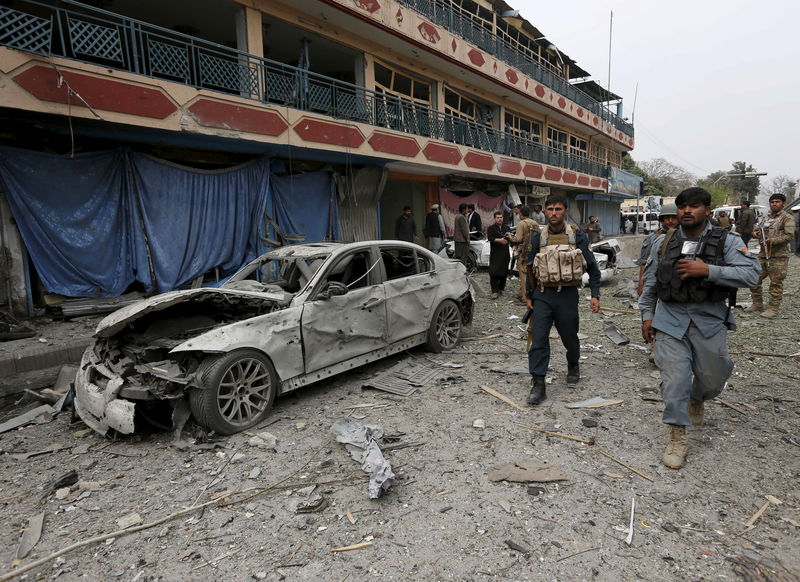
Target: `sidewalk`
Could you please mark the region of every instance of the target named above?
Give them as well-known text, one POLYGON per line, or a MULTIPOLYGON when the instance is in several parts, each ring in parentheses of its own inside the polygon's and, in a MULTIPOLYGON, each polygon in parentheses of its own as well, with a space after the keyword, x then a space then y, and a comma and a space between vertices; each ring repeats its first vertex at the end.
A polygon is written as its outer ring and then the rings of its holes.
POLYGON ((22 393, 26 389, 37 389, 52 385, 62 365, 67 364, 78 364, 84 350, 90 343, 100 316, 91 316, 68 321, 55 321, 47 317, 32 319, 24 323, 38 332, 35 337, 4 342, 0 342, 0 399, 22 393))

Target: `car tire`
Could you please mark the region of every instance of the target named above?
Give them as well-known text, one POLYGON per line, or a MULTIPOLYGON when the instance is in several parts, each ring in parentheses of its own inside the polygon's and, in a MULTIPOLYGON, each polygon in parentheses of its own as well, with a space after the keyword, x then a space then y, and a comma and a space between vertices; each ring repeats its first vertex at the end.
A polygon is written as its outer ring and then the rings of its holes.
POLYGON ((428 332, 425 346, 428 350, 435 353, 439 353, 445 350, 453 349, 459 342, 462 328, 462 316, 461 311, 457 304, 451 300, 445 300, 435 309, 428 332))
POLYGON ((197 373, 199 387, 190 391, 190 405, 192 414, 198 423, 220 434, 228 435, 248 429, 260 422, 270 414, 278 388, 279 380, 274 367, 269 359, 262 352, 252 349, 247 349, 206 357, 200 364, 197 373))

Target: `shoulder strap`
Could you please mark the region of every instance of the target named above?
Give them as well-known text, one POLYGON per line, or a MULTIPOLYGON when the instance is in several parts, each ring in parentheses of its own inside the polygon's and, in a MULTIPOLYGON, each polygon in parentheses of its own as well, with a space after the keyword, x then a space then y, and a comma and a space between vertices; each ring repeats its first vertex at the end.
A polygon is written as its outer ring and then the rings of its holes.
POLYGON ((541 232, 540 236, 539 247, 546 246, 547 244, 548 237, 549 233, 549 228, 546 226, 541 232))
POLYGON ((573 229, 570 224, 566 223, 565 225, 565 229, 568 237, 568 241, 570 245, 575 245, 576 243, 575 233, 573 229))
POLYGON ((667 231, 663 242, 659 252, 659 261, 663 261, 667 251, 669 243, 675 234, 677 229, 672 228, 667 231))

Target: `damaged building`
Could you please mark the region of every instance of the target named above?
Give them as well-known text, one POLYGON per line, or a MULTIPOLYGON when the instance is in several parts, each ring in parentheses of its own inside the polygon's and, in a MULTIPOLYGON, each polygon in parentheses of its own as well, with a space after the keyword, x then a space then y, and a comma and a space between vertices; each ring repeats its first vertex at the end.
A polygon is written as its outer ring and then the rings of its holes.
POLYGON ((0 4, 0 225, 3 269, 0 302, 24 316, 47 304, 64 304, 64 309, 82 309, 64 298, 111 298, 131 292, 165 292, 223 278, 271 245, 318 240, 356 241, 394 238, 394 223, 405 205, 412 208, 419 234, 429 205, 439 202, 449 231, 460 200, 474 201, 487 222, 513 191, 524 201, 542 200, 549 193, 565 194, 574 201, 570 211, 577 223, 597 214, 605 231, 615 231, 621 199, 635 195, 636 185, 619 170, 623 154, 634 147, 633 126, 622 117, 621 98, 598 85, 577 63, 502 0, 302 0, 298 2, 217 0, 155 2, 150 0, 38 1, 9 0, 0 4))

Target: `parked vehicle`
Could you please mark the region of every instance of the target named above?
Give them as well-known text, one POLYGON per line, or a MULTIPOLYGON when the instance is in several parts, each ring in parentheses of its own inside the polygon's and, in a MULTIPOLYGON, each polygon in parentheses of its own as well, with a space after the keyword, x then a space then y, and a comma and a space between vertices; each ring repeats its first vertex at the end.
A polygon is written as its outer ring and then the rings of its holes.
POLYGON ((637 212, 622 212, 622 223, 624 226, 629 219, 634 226, 632 228, 636 228, 636 233, 641 234, 647 234, 656 231, 659 227, 658 212, 638 212, 638 223, 637 220, 637 212))
MULTIPOLYGON (((718 218, 720 211, 725 211, 730 219, 731 218, 734 225, 732 230, 735 231, 735 223, 738 218, 741 207, 740 205, 728 205, 715 208, 711 211, 714 218, 718 218)), ((768 209, 761 205, 751 205, 751 208, 754 212, 756 216, 756 224, 765 215, 768 213, 768 209)))
MULTIPOLYGON (((470 239, 468 254, 465 264, 468 271, 473 271, 480 267, 488 268, 490 255, 490 244, 483 234, 479 234, 481 238, 470 239)), ((446 242, 442 248, 438 251, 439 256, 446 258, 454 258, 455 254, 455 243, 451 240, 446 242)))
MULTIPOLYGON (((471 323, 474 298, 464 265, 438 256, 414 244, 397 241, 373 241, 348 244, 320 243, 288 246, 269 251, 243 268, 220 288, 200 288, 161 294, 122 308, 99 322, 93 344, 86 349, 75 382, 77 414, 93 429, 105 435, 109 428, 121 433, 133 433, 141 420, 156 417, 165 410, 189 411, 198 423, 221 434, 231 434, 257 425, 269 414, 276 396, 421 344, 436 353, 457 346, 463 325, 471 323)), ((165 418, 180 418, 181 414, 161 415, 165 418)))
MULTIPOLYGON (((621 248, 617 239, 606 239, 589 245, 589 249, 593 252, 601 272, 601 281, 610 280, 617 272, 617 257, 621 255, 621 248)), ((470 247, 467 262, 467 268, 471 271, 481 267, 489 268, 490 243, 487 239, 470 241, 470 247)), ((453 241, 448 241, 439 252, 439 256, 451 258, 454 256, 454 245, 453 241)), ((516 274, 516 262, 512 257, 510 273, 516 274)), ((588 274, 584 274, 583 279, 584 286, 588 284, 588 274)))

